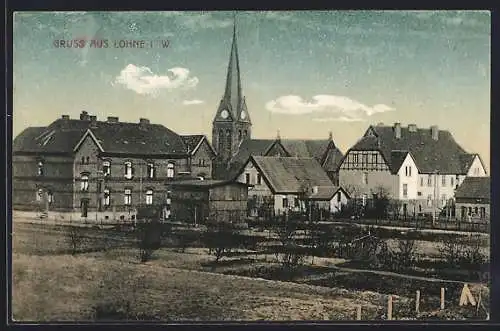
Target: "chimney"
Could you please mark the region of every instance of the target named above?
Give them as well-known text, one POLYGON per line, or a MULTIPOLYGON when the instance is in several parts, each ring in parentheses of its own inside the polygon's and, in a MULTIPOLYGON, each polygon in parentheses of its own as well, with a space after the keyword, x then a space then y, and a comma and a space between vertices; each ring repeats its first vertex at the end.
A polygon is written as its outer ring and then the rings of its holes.
POLYGON ((376 125, 380 127, 385 125, 384 124, 383 122, 382 122, 380 122, 376 125))
POLYGON ((69 115, 62 115, 61 118, 62 119, 61 124, 61 129, 63 129, 64 130, 69 128, 69 119, 70 119, 69 115))
POLYGON ((95 128, 97 127, 97 116, 90 116, 90 127, 95 128))
POLYGON ((90 119, 89 115, 87 111, 82 111, 80 115, 80 120, 88 121, 90 119))
POLYGON ((432 139, 437 141, 439 136, 439 130, 437 125, 434 125, 430 127, 432 139))
POLYGON ((145 129, 148 127, 146 126, 150 124, 150 123, 149 119, 144 118, 140 118, 139 125, 141 129, 145 129))
POLYGON ((409 124, 408 127, 409 132, 417 132, 417 128, 416 124, 409 124))
POLYGON ((332 141, 333 139, 333 135, 332 131, 329 131, 329 140, 332 141))
POLYGON ((280 131, 278 128, 277 132, 277 136, 276 138, 279 142, 281 139, 280 135, 280 131))
POLYGON ((107 122, 110 123, 117 123, 119 122, 119 118, 117 117, 108 116, 107 118, 107 122))
POLYGON ((395 122, 397 123, 394 123, 394 131, 395 137, 396 139, 400 139, 401 137, 401 124, 399 122, 395 122))

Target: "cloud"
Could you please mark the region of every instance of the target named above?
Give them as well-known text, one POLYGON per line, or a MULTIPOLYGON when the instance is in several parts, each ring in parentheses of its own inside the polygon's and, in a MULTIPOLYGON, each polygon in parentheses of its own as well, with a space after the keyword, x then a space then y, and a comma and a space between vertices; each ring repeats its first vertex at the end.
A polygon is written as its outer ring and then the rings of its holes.
POLYGON ((185 100, 183 101, 183 105, 199 105, 204 103, 204 101, 195 99, 193 100, 185 100))
POLYGON ((291 95, 287 96, 282 96, 274 100, 267 102, 265 106, 268 111, 276 113, 292 115, 303 115, 307 114, 320 115, 313 120, 320 121, 330 121, 334 120, 341 121, 359 121, 378 113, 382 113, 395 110, 384 104, 378 104, 373 106, 369 106, 344 96, 326 95, 318 95, 313 97, 311 101, 306 101, 299 96, 291 95))
POLYGON ((190 77, 190 72, 188 69, 178 67, 169 69, 167 75, 156 75, 147 67, 130 64, 125 67, 115 79, 113 83, 123 85, 128 89, 132 90, 141 95, 151 95, 155 96, 160 90, 165 89, 170 90, 180 88, 193 88, 198 84, 199 80, 197 77, 190 77))

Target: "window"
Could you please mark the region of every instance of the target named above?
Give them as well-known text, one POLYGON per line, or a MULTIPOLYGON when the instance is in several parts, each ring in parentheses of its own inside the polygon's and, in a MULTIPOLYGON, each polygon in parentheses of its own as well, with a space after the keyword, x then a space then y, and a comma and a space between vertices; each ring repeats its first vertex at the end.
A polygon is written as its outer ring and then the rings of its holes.
POLYGON ((432 179, 431 175, 428 175, 427 182, 427 184, 430 188, 432 185, 432 179))
POLYGON ((420 177, 420 186, 424 186, 424 178, 422 177, 420 177))
POLYGON ((368 162, 368 154, 364 153, 362 155, 362 162, 363 166, 367 166, 368 162))
POLYGON ((412 167, 410 166, 406 166, 405 168, 406 172, 406 176, 409 177, 413 176, 412 175, 412 167))
POLYGON ((372 154, 372 162, 373 164, 377 164, 378 162, 378 154, 372 154))
POLYGON ((441 180, 442 178, 442 186, 445 186, 446 184, 446 176, 444 175, 443 174, 441 180))
POLYGON ((356 164, 358 163, 358 155, 359 154, 355 153, 353 155, 353 163, 356 164))
POLYGON ((103 163, 103 167, 102 172, 103 170, 103 174, 106 178, 106 176, 110 176, 111 172, 111 168, 110 163, 109 161, 104 161, 103 163))
POLYGON ((445 206, 447 201, 447 199, 446 194, 442 194, 441 198, 441 202, 442 206, 445 206))
POLYGON ((86 160, 86 164, 90 164, 90 159, 87 155, 86 160))
POLYGON ((44 174, 44 165, 43 161, 39 160, 37 163, 37 172, 38 176, 43 176, 44 174))
POLYGON ((174 177, 174 173, 175 167, 173 163, 168 163, 167 168, 167 178, 172 178, 174 177))
POLYGON ((36 192, 36 201, 41 201, 43 196, 43 191, 42 189, 38 189, 36 192))
POLYGON ((477 205, 474 209, 474 213, 477 217, 478 213, 478 209, 477 205))
POLYGON ((288 200, 287 198, 283 198, 282 202, 283 206, 283 208, 288 208, 288 200))
POLYGON ((88 191, 89 185, 89 179, 88 175, 85 174, 81 176, 81 191, 88 191))
POLYGON ((341 201, 341 194, 340 190, 337 194, 337 202, 340 203, 341 201))
POLYGON ((110 190, 109 188, 105 188, 104 191, 104 197, 103 201, 105 206, 109 206, 110 204, 110 190))
POLYGON ((294 197, 294 207, 299 207, 299 201, 297 197, 294 197))
POLYGON ((239 141, 243 140, 242 139, 242 132, 243 131, 239 130, 239 141))
POLYGON ((247 173, 245 175, 245 180, 246 184, 250 184, 250 175, 251 174, 247 173))
POLYGON ((427 206, 430 207, 432 206, 432 195, 428 195, 427 200, 427 206))
POLYGON ((422 192, 420 191, 418 191, 417 194, 417 196, 422 196, 422 192))
POLYGON ((82 165, 85 164, 85 157, 82 156, 81 159, 81 163, 82 165))
POLYGON ((149 179, 154 179, 155 177, 155 167, 154 163, 150 162, 147 165, 147 174, 149 179))
POLYGON ((51 204, 54 202, 53 192, 49 191, 48 190, 47 195, 48 203, 51 204))
POLYGON ((419 212, 422 212, 422 206, 420 203, 418 207, 419 212))
POLYGON ((125 189, 124 196, 124 204, 127 205, 131 205, 132 200, 131 189, 125 189))
POLYGON ((126 161, 128 162, 125 162, 125 172, 124 174, 125 178, 130 179, 132 179, 133 175, 133 171, 132 164, 130 161, 126 161))
POLYGON ((151 205, 153 202, 153 190, 150 189, 146 191, 146 203, 147 205, 151 205))
POLYGON ((362 176, 363 184, 367 185, 365 184, 368 184, 368 173, 364 172, 366 173, 363 173, 363 178, 362 176))
POLYGON ((407 198, 408 194, 408 184, 403 184, 403 197, 406 198, 407 198))
POLYGON ((454 185, 454 178, 453 175, 450 179, 450 182, 452 188, 454 185))
POLYGON ((364 194, 362 196, 362 206, 366 206, 367 202, 367 196, 368 195, 364 194))
POLYGON ((261 185, 262 181, 262 179, 261 174, 257 174, 257 184, 260 185, 261 185))

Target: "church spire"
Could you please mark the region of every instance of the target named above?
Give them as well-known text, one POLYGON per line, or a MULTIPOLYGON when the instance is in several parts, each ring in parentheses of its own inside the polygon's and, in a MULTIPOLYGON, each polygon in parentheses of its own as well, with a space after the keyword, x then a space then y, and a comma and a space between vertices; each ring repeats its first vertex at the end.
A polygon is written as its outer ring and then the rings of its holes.
POLYGON ((234 118, 238 118, 241 104, 242 102, 242 95, 241 88, 240 71, 238 53, 237 47, 236 28, 236 18, 234 15, 233 37, 231 50, 227 74, 226 85, 224 97, 225 101, 228 102, 231 107, 231 111, 234 117, 234 118))

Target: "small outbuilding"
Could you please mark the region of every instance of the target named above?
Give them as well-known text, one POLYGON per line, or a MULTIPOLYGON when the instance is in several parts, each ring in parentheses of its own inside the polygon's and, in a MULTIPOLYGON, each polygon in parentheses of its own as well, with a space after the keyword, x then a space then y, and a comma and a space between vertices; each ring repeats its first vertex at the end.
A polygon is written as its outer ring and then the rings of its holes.
POLYGON ((490 189, 491 191, 490 177, 466 177, 460 186, 456 190, 455 195, 457 216, 460 220, 475 221, 489 221, 490 217, 490 189))
POLYGON ((209 219, 237 223, 245 219, 247 211, 248 189, 249 185, 233 181, 223 180, 207 180, 192 179, 188 180, 182 180, 168 183, 168 187, 170 199, 171 219, 182 222, 197 224, 204 224, 209 219))

